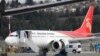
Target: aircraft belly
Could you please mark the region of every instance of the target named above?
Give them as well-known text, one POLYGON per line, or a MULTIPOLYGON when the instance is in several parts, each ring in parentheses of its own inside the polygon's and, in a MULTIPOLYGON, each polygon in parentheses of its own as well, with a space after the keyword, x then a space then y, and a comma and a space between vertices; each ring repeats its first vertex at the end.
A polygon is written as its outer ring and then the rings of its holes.
POLYGON ((45 47, 49 44, 51 40, 49 38, 45 37, 46 38, 38 37, 40 38, 36 37, 38 38, 32 38, 33 44, 34 42, 37 46, 41 47, 45 47))
POLYGON ((47 47, 51 41, 56 40, 60 40, 61 39, 65 41, 68 41, 70 39, 68 38, 56 37, 39 37, 35 38, 32 38, 33 44, 34 42, 37 46, 42 47, 47 47))

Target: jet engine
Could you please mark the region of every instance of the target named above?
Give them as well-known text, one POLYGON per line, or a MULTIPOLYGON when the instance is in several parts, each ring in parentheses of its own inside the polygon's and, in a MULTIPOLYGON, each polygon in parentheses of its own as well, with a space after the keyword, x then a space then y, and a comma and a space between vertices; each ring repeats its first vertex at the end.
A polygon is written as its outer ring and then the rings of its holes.
MULTIPOLYGON (((63 41, 63 40, 55 41, 54 39, 51 43, 51 48, 53 51, 60 50, 65 47, 66 44, 66 42, 63 41)), ((68 42, 67 42, 68 43, 68 42)))

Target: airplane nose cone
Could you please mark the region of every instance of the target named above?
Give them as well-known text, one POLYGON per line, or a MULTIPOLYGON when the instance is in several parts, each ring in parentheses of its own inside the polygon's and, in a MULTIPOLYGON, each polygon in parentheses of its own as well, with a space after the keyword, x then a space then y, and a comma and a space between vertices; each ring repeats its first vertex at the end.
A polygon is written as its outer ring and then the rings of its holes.
POLYGON ((13 45, 18 43, 18 39, 15 37, 7 37, 5 40, 5 42, 9 45, 13 45))
POLYGON ((7 45, 10 41, 8 37, 5 39, 6 44, 7 42, 7 45))
POLYGON ((5 42, 9 45, 13 44, 12 43, 13 38, 12 40, 11 37, 7 37, 5 40, 5 42))

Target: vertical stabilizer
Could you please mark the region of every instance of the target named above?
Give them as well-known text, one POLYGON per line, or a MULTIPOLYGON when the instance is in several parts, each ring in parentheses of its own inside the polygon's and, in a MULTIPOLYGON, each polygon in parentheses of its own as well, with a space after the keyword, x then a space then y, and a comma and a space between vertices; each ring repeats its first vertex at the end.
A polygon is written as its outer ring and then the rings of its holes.
POLYGON ((81 27, 76 30, 75 31, 75 32, 84 33, 91 33, 92 24, 93 18, 94 6, 92 5, 90 6, 88 11, 82 24, 81 27))

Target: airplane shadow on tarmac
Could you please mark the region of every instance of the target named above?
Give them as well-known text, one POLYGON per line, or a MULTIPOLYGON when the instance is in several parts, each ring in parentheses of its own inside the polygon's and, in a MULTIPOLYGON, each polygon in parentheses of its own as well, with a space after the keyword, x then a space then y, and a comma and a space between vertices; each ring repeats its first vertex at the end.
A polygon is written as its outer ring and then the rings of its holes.
MULTIPOLYGON (((64 50, 66 49, 62 49, 59 53, 55 54, 55 56, 67 56, 69 54, 64 50)), ((47 56, 47 53, 46 52, 43 52, 39 53, 39 56, 47 56)))
POLYGON ((54 56, 67 56, 68 52, 65 51, 65 49, 62 49, 59 53, 54 56))

